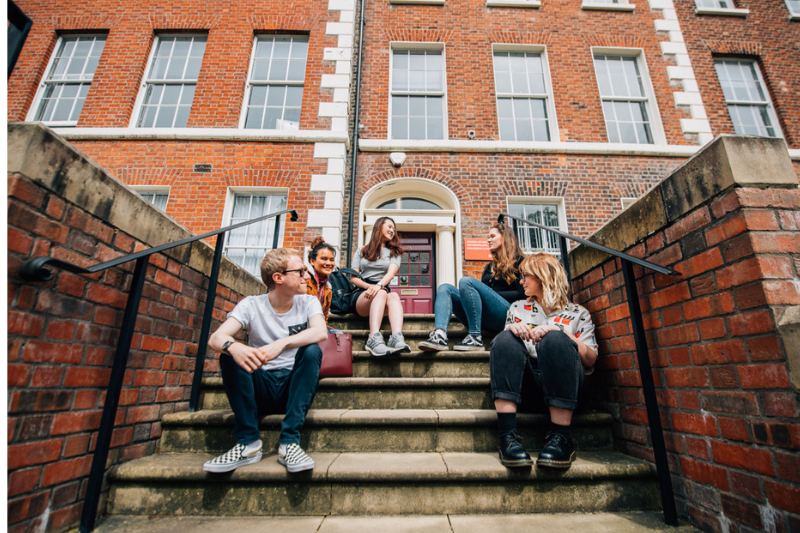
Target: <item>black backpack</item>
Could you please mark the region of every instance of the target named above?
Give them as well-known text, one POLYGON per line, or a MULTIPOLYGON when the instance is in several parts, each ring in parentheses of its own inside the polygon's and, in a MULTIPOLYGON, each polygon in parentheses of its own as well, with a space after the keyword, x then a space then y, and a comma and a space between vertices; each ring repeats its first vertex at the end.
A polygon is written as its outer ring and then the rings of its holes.
POLYGON ((332 289, 331 312, 342 315, 352 312, 351 304, 352 294, 357 288, 350 280, 350 275, 361 276, 358 272, 352 269, 344 268, 340 268, 331 273, 328 281, 332 289))

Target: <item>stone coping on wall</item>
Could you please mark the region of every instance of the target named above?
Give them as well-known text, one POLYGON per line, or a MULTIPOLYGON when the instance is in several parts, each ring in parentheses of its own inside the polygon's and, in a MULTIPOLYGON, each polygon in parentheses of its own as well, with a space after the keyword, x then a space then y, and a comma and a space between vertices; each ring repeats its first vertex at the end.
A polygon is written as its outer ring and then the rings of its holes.
MULTIPOLYGON (((722 135, 717 137, 652 188, 636 202, 608 222, 587 239, 615 250, 624 251, 730 188, 739 187, 764 188, 798 188, 798 178, 783 139, 730 135, 722 135)), ((584 245, 579 245, 570 252, 571 277, 578 277, 606 261, 610 255, 584 245)))
MULTIPOLYGON (((9 175, 19 174, 115 227, 141 242, 153 247, 190 237, 194 234, 149 203, 50 129, 39 123, 8 123, 7 170, 9 175)), ((223 256, 218 282, 243 296, 266 293, 265 284, 223 256)), ((214 249, 206 243, 198 241, 163 252, 168 256, 208 276, 211 271, 214 249)))

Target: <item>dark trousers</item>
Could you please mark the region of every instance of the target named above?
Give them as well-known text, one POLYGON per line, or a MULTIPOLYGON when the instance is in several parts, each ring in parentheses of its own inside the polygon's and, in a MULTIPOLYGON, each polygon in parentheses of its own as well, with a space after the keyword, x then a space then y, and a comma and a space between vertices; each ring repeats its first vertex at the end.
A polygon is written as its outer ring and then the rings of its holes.
POLYGON ((574 411, 578 405, 585 380, 583 366, 580 360, 577 344, 566 333, 555 331, 548 332, 537 344, 538 359, 530 357, 523 342, 509 331, 503 331, 494 338, 490 352, 490 372, 492 399, 501 399, 511 401, 517 404, 522 412, 542 411, 549 407, 563 408, 574 411))
POLYGON ((259 369, 251 374, 241 367, 228 354, 221 354, 219 359, 224 389, 234 414, 234 431, 238 443, 247 444, 261 438, 258 426, 260 417, 269 414, 285 413, 279 438, 279 444, 299 443, 301 430, 308 410, 317 390, 322 353, 317 343, 299 348, 296 356, 293 368, 270 371, 259 369))

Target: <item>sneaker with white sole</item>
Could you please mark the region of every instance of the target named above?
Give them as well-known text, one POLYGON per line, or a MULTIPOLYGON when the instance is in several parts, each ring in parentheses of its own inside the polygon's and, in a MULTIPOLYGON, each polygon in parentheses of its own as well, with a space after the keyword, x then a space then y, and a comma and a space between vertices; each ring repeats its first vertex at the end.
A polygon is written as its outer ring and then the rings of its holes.
POLYGON ((391 353, 385 342, 380 332, 376 332, 371 336, 368 339, 366 343, 366 349, 371 355, 376 356, 383 356, 391 353))
POLYGON ((403 334, 399 332, 390 337, 387 346, 391 354, 407 353, 411 351, 410 346, 405 342, 403 334))
POLYGON ((428 340, 418 343, 419 348, 424 351, 442 351, 448 349, 448 340, 446 336, 437 330, 430 333, 428 340))
POLYGON ((468 334, 462 342, 454 347, 454 350, 459 351, 483 351, 484 347, 481 335, 476 335, 468 334))
POLYGON ((218 473, 224 473, 234 470, 239 467, 255 463, 261 460, 262 456, 262 444, 261 440, 257 440, 246 445, 240 444, 236 444, 230 451, 204 463, 203 470, 207 472, 218 473))
POLYGON ((278 463, 285 466, 288 472, 293 473, 313 469, 314 467, 314 460, 305 453, 299 444, 293 443, 289 444, 279 444, 278 453, 278 463))

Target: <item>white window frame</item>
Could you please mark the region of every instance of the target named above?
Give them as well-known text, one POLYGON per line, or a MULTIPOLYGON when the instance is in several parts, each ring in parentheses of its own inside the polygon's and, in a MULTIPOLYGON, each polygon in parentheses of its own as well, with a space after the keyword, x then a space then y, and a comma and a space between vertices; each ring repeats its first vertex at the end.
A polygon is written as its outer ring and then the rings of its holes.
MULTIPOLYGON (((650 115, 651 134, 653 141, 649 146, 660 145, 666 145, 667 143, 660 114, 643 48, 620 48, 590 47, 591 59, 597 83, 598 93, 601 103, 601 109, 604 119, 604 127, 606 122, 602 102, 610 98, 601 96, 595 61, 595 55, 609 55, 635 58, 643 79, 644 90, 646 99, 646 108, 650 115)), ((640 143, 635 146, 648 146, 646 143, 640 143)), ((625 143, 613 143, 608 140, 608 144, 627 144, 625 143)), ((620 100, 630 100, 630 98, 620 98, 620 100)), ((608 139, 607 125, 606 131, 608 139)))
MULTIPOLYGON (((145 68, 140 81, 139 89, 129 124, 129 128, 136 129, 148 129, 168 131, 183 128, 175 127, 158 127, 154 126, 150 127, 139 127, 137 124, 141 114, 148 85, 148 75, 151 70, 160 39, 164 38, 181 37, 206 37, 206 48, 204 52, 203 62, 205 59, 205 52, 208 48, 208 33, 202 32, 193 32, 189 33, 161 33, 155 34, 145 68)), ((195 88, 199 81, 199 77, 195 84, 195 88)), ((202 61, 201 63, 201 73, 202 71, 202 61)), ((195 105, 192 101, 192 107, 195 105)))
POLYGON ((621 197, 620 199, 623 211, 629 207, 638 201, 638 198, 634 197, 621 197))
MULTIPOLYGON (((247 74, 246 89, 239 121, 238 128, 244 130, 246 122, 249 101, 253 86, 267 86, 272 85, 297 86, 302 87, 304 94, 306 78, 306 73, 309 64, 308 59, 308 49, 306 57, 306 70, 303 75, 303 79, 301 82, 289 81, 272 82, 266 81, 259 81, 254 84, 251 79, 255 57, 257 43, 259 38, 269 37, 304 38, 309 39, 309 49, 310 47, 310 38, 308 35, 296 34, 285 34, 261 33, 253 36, 251 52, 247 74)), ((296 130, 288 129, 257 129, 251 128, 252 131, 299 131, 299 125, 300 121, 298 118, 298 127, 296 130)), ((302 99, 301 101, 301 118, 302 116, 302 99)))
MULTIPOLYGON (((506 198, 507 206, 507 212, 511 212, 511 204, 536 205, 553 205, 557 206, 559 225, 557 229, 569 233, 566 214, 565 201, 563 197, 543 196, 509 196, 506 198)), ((539 252, 552 253, 545 249, 532 250, 523 248, 523 251, 526 255, 539 252)), ((559 247, 554 255, 560 256, 560 249, 559 247)), ((520 246, 523 247, 523 243, 520 239, 520 246)), ((519 225, 519 221, 514 221, 519 225)), ((543 232, 543 236, 546 237, 543 232)))
POLYGON ((629 3, 629 0, 583 0, 581 7, 582 10, 611 11, 620 11, 627 12, 634 11, 636 5, 629 3))
POLYGON ((796 0, 785 0, 790 16, 790 20, 796 20, 800 19, 800 3, 796 0), (793 2, 799 3, 796 10, 792 8, 793 2))
MULTIPOLYGON (((432 42, 408 42, 394 41, 390 43, 389 63, 388 108, 388 120, 387 139, 409 141, 413 139, 393 139, 392 134, 393 108, 393 64, 394 50, 421 50, 442 51, 443 79, 442 99, 443 111, 443 135, 442 139, 425 139, 425 141, 442 141, 449 140, 448 117, 447 57, 445 44, 432 42)), ((438 93, 417 92, 413 94, 417 96, 438 96, 438 93)))
MULTIPOLYGON (((547 92, 546 103, 546 109, 548 114, 550 141, 529 141, 532 142, 559 142, 560 140, 551 74, 549 66, 549 58, 547 54, 546 46, 504 44, 498 43, 492 45, 492 64, 493 82, 495 86, 495 109, 499 138, 499 111, 497 106, 497 102, 499 95, 497 91, 494 64, 494 52, 522 52, 537 53, 541 54, 543 63, 543 72, 545 87, 547 92)), ((503 97, 512 96, 513 98, 513 93, 503 93, 503 97)))
MULTIPOLYGON (((170 187, 168 186, 154 186, 137 185, 133 186, 129 186, 131 189, 141 196, 148 194, 167 195, 167 200, 163 212, 166 212, 166 206, 169 205, 170 187)), ((158 209, 155 204, 151 202, 146 198, 144 198, 149 204, 158 209)))
MULTIPOLYGON (((260 187, 245 186, 243 187, 228 187, 226 194, 225 204, 223 210, 223 218, 222 227, 228 227, 231 223, 234 201, 237 194, 243 194, 254 195, 258 194, 273 195, 285 195, 288 203, 289 192, 288 188, 260 187)), ((278 247, 283 247, 285 238, 286 224, 287 215, 283 215, 280 221, 280 231, 278 247)), ((229 244, 230 232, 227 232, 223 252, 226 257, 229 244)), ((272 234, 267 236, 268 242, 266 247, 271 249, 272 239, 272 234)), ((260 273, 252 273, 257 279, 261 279, 260 273)), ((245 271, 245 266, 236 264, 241 268, 245 271)))
POLYGON ((486 7, 504 7, 527 8, 541 8, 541 0, 486 0, 486 7))
MULTIPOLYGON (((776 134, 775 138, 784 138, 777 115, 775 111, 771 96, 762 74, 760 65, 757 60, 745 58, 727 57, 722 56, 720 57, 714 57, 715 74, 721 87, 721 82, 716 71, 716 65, 717 61, 736 61, 755 65, 756 80, 761 86, 765 95, 766 100, 760 104, 756 101, 745 101, 737 100, 729 101, 725 98, 726 109, 733 125, 735 129, 737 124, 735 124, 728 108, 731 105, 739 105, 755 107, 765 107, 768 115, 773 124, 772 126, 776 134)), ((741 135, 742 133, 736 133, 741 135)))
MULTIPOLYGON (((87 33, 85 34, 69 34, 59 35, 55 46, 51 54, 34 99, 26 117, 26 121, 36 121, 36 116, 38 112, 45 92, 48 85, 53 84, 60 84, 87 83, 86 81, 70 80, 48 81, 47 78, 50 74, 55 62, 58 51, 61 49, 64 38, 95 37, 104 37, 107 45, 109 36, 105 33, 87 33)), ((63 127, 76 126, 79 119, 74 121, 40 121, 51 127, 63 127)), ((91 86, 94 76, 88 81, 91 91, 91 86)))
POLYGON ((444 5, 446 0, 390 0, 390 4, 410 4, 431 5, 444 5))
POLYGON ((704 0, 695 0, 695 15, 712 15, 737 16, 746 17, 749 13, 749 9, 737 9, 733 0, 711 0, 718 5, 711 7, 703 6, 699 3, 704 0), (722 3, 726 4, 723 8, 722 3))

